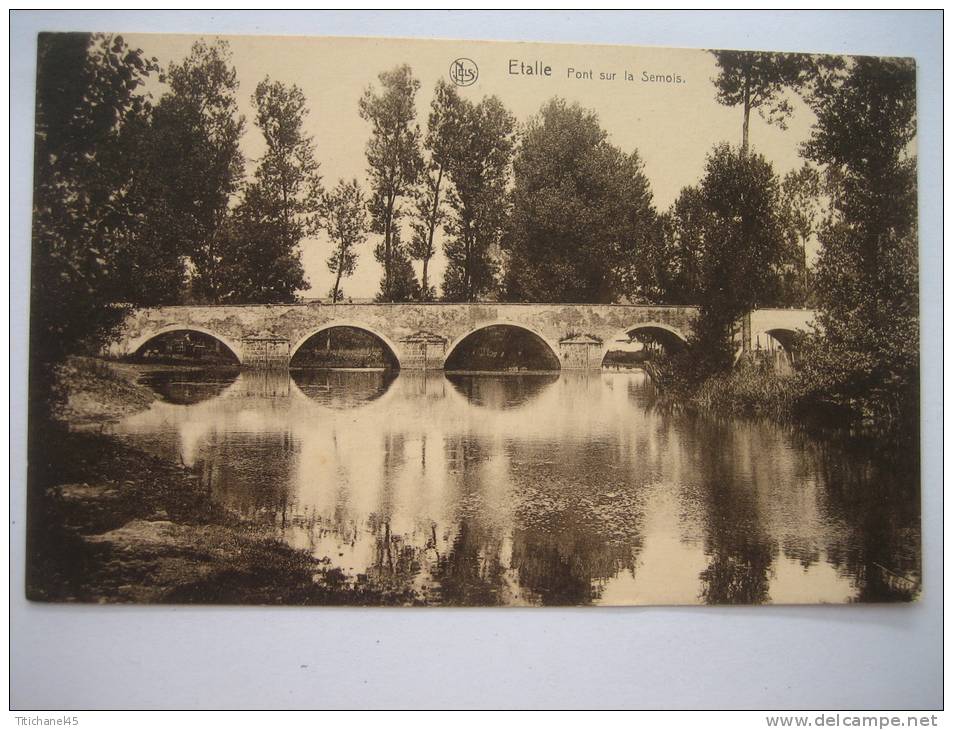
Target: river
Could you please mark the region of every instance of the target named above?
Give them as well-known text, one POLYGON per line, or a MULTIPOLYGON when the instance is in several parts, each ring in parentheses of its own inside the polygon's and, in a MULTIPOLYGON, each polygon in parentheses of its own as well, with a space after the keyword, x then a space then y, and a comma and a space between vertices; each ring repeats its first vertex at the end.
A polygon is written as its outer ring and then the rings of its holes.
POLYGON ((160 396, 149 408, 107 428, 124 442, 197 470, 213 499, 254 526, 339 568, 343 580, 409 588, 426 603, 456 605, 795 603, 909 600, 918 596, 920 571, 919 490, 916 459, 770 422, 695 416, 658 409, 652 381, 640 371, 486 375, 369 371, 244 372, 240 374, 152 368, 141 376, 160 396))

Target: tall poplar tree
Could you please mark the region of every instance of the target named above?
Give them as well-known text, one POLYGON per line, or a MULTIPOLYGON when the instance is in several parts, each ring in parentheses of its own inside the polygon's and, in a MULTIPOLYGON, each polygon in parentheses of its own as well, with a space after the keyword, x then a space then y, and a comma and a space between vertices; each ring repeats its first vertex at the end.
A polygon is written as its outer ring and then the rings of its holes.
POLYGON ((427 134, 424 139, 424 148, 427 153, 426 167, 419 188, 415 191, 411 241, 408 247, 408 252, 412 258, 422 262, 421 299, 427 301, 434 299, 435 291, 429 282, 428 269, 430 260, 436 252, 434 239, 436 232, 446 221, 445 203, 447 189, 450 183, 450 167, 457 139, 461 101, 454 87, 441 79, 437 83, 428 118, 427 134))
POLYGON ((475 301, 497 288, 497 256, 506 220, 507 204, 507 186, 510 178, 515 141, 515 118, 496 96, 483 98, 477 105, 463 99, 459 102, 457 120, 453 127, 454 142, 450 149, 449 170, 453 185, 448 194, 448 200, 452 213, 447 225, 448 239, 444 246, 447 262, 443 287, 445 299, 456 301, 475 301))
POLYGON ((919 332, 916 129, 916 67, 911 59, 860 57, 851 60, 847 73, 835 82, 821 87, 811 101, 818 120, 804 151, 808 158, 823 166, 836 187, 832 197, 835 215, 820 231, 821 252, 815 269, 822 335, 809 357, 801 358, 815 394, 883 421, 907 425, 906 434, 916 433, 919 379, 919 332))
MULTIPOLYGON (((785 129, 787 120, 794 111, 786 92, 797 92, 803 88, 818 68, 814 59, 807 54, 720 50, 710 51, 715 56, 719 74, 714 80, 717 101, 726 106, 741 106, 743 113, 742 140, 741 151, 747 153, 749 146, 749 127, 751 110, 756 109, 767 122, 785 129)), ((829 64, 833 61, 820 61, 829 64)))
POLYGON ((397 279, 398 259, 408 256, 395 242, 399 240, 398 223, 401 213, 400 200, 411 192, 417 183, 423 168, 423 161, 420 149, 420 132, 416 123, 415 97, 421 83, 414 78, 410 67, 405 64, 379 74, 380 92, 368 87, 359 103, 359 116, 371 124, 372 132, 366 150, 372 193, 370 209, 373 232, 384 235, 381 245, 375 248, 375 255, 382 264, 384 271, 379 298, 383 301, 396 301, 398 292, 407 288, 397 279))

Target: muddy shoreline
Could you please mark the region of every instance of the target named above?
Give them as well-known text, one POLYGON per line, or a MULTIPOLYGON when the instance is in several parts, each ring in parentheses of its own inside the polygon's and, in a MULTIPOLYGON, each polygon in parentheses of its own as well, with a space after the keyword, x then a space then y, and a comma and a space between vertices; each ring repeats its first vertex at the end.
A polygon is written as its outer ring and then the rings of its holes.
POLYGON ((349 577, 306 552, 288 547, 264 527, 244 521, 215 503, 194 470, 159 459, 103 433, 97 427, 148 408, 156 396, 137 381, 143 369, 85 357, 72 360, 58 372, 59 402, 50 421, 31 425, 29 481, 26 596, 33 601, 118 603, 212 603, 314 605, 416 605, 422 600, 404 587, 375 584, 364 576, 349 577))

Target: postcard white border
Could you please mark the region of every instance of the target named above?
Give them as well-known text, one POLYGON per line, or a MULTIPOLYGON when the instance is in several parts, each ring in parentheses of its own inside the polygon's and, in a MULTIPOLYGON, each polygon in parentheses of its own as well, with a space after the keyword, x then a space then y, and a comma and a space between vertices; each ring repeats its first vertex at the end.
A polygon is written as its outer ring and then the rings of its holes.
POLYGON ((633 12, 359 11, 316 12, 141 11, 15 12, 11 13, 11 516, 11 707, 20 709, 493 707, 586 708, 935 708, 941 705, 942 607, 942 384, 941 378, 942 224, 942 15, 938 12, 633 12), (914 56, 918 63, 922 303, 924 596, 919 604, 902 606, 577 609, 294 609, 239 607, 63 606, 26 603, 23 593, 25 411, 35 33, 42 30, 97 30, 180 33, 329 35, 461 38, 716 48, 748 48, 914 56))

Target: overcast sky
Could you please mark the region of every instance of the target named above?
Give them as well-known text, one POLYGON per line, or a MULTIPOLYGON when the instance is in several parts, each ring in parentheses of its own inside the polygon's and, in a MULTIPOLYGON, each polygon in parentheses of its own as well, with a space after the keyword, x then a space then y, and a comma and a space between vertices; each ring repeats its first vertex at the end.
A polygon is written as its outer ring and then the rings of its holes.
MULTIPOLYGON (((417 100, 419 125, 424 128, 434 86, 439 78, 449 78, 450 63, 461 56, 474 60, 480 72, 476 83, 459 89, 461 95, 472 100, 496 94, 523 124, 550 98, 558 95, 595 111, 613 143, 625 151, 639 150, 658 210, 664 210, 674 201, 682 187, 699 182, 707 153, 718 142, 740 143, 742 122, 741 107, 729 108, 717 104, 712 79, 716 74, 714 57, 701 50, 495 42, 245 36, 227 36, 240 83, 239 106, 247 120, 243 146, 250 176, 265 144, 255 125, 250 97, 257 83, 266 76, 301 87, 311 108, 305 127, 314 139, 325 187, 330 188, 341 178, 357 178, 367 191, 365 149, 371 127, 358 115, 358 101, 366 87, 377 84, 377 73, 407 62, 422 85, 417 100), (551 76, 510 74, 511 61, 536 68, 550 66, 551 76), (643 74, 674 78, 679 75, 684 83, 644 81, 643 74), (591 71, 592 79, 578 78, 568 70, 591 71), (613 80, 600 80, 602 74, 616 74, 613 80), (626 70, 635 80, 626 81, 626 70)), ((796 151, 809 134, 814 115, 798 99, 794 99, 795 113, 786 131, 765 124, 755 111, 751 118, 751 146, 770 160, 780 175, 803 164, 796 151)), ((306 297, 325 297, 333 281, 325 262, 332 246, 324 235, 302 242, 302 258, 311 289, 300 293, 306 297)), ((187 56, 196 36, 125 34, 126 40, 166 65, 187 56)), ((382 269, 372 255, 377 236, 371 236, 361 249, 356 273, 342 284, 347 297, 370 298, 377 293, 382 269)), ((431 282, 440 283, 445 263, 441 250, 430 263, 431 282)), ((155 84, 154 96, 165 88, 155 84)))

